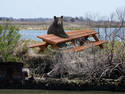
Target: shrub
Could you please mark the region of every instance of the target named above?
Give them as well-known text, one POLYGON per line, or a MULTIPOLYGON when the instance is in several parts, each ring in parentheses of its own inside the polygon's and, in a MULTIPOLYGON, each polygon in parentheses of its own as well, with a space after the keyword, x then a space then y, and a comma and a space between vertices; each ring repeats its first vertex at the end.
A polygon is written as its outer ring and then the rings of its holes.
POLYGON ((18 27, 17 29, 16 27, 11 25, 6 24, 4 25, 0 25, 0 61, 3 62, 8 62, 17 61, 20 59, 13 54, 14 49, 18 42, 20 38, 20 35, 18 31, 18 27))

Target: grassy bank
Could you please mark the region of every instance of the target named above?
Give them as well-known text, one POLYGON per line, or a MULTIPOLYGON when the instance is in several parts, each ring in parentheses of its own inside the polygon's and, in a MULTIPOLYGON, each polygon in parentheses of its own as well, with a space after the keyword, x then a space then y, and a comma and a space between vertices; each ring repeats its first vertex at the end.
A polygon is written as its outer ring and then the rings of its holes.
MULTIPOLYGON (((48 30, 48 27, 52 24, 52 20, 51 22, 34 22, 20 21, 7 21, 9 22, 5 21, 0 21, 0 25, 2 25, 8 23, 9 25, 13 25, 17 27, 21 30, 48 30)), ((63 25, 65 30, 77 30, 82 29, 88 26, 85 25, 85 24, 74 22, 75 23, 65 22, 64 23, 63 25)))
POLYGON ((45 89, 74 90, 111 90, 124 91, 125 89, 124 79, 125 79, 125 65, 124 56, 125 52, 124 42, 119 42, 117 41, 113 43, 114 42, 109 42, 109 43, 105 45, 104 49, 100 49, 97 47, 93 47, 89 49, 85 49, 84 51, 77 53, 71 52, 73 53, 68 53, 66 54, 59 51, 54 51, 52 47, 48 47, 44 52, 38 53, 39 49, 40 48, 29 48, 28 46, 35 43, 40 43, 37 41, 24 40, 19 42, 14 51, 14 53, 17 57, 21 57, 20 58, 25 65, 26 68, 27 66, 30 70, 30 74, 32 74, 34 78, 30 78, 27 80, 22 81, 24 82, 18 82, 14 84, 4 82, 3 80, 1 83, 0 88, 15 88, 20 89, 18 88, 27 89, 45 89))
MULTIPOLYGON (((18 28, 21 30, 48 30, 48 28, 49 26, 46 27, 42 26, 23 26, 18 28)), ((82 27, 64 27, 65 30, 77 30, 84 29, 82 27)))
POLYGON ((116 41, 115 43, 109 42, 109 43, 105 45, 104 49, 101 49, 97 47, 93 47, 89 49, 85 49, 84 51, 77 53, 72 52, 70 53, 63 53, 59 51, 55 51, 50 45, 44 52, 38 53, 39 49, 40 48, 28 48, 28 46, 32 44, 37 43, 37 41, 24 41, 19 43, 21 43, 17 48, 16 46, 15 54, 17 54, 17 56, 22 56, 23 60, 22 60, 26 65, 27 63, 30 69, 31 69, 32 73, 36 73, 33 76, 38 75, 38 77, 42 77, 46 74, 47 74, 48 72, 49 76, 59 78, 76 78, 80 79, 82 78, 84 80, 94 78, 101 78, 105 77, 108 78, 112 78, 114 79, 124 75, 124 56, 125 52, 124 42, 120 42, 116 41))

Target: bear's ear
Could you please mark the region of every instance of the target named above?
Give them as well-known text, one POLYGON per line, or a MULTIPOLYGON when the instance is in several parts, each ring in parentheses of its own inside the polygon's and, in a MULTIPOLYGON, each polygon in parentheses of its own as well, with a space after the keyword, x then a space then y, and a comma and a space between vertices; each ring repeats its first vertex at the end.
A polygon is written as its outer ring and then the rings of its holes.
POLYGON ((63 18, 63 16, 60 17, 63 18))
POLYGON ((56 19, 56 16, 54 16, 54 19, 56 19))

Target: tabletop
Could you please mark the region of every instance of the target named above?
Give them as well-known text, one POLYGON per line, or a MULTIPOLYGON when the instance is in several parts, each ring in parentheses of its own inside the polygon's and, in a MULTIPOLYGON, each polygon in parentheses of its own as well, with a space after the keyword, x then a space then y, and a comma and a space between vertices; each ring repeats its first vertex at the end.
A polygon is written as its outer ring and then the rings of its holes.
POLYGON ((56 44, 66 42, 72 40, 78 39, 84 37, 97 34, 98 33, 93 30, 73 30, 75 31, 67 32, 65 33, 70 37, 68 38, 62 38, 57 36, 53 34, 49 34, 37 36, 39 38, 45 41, 50 44, 56 44))

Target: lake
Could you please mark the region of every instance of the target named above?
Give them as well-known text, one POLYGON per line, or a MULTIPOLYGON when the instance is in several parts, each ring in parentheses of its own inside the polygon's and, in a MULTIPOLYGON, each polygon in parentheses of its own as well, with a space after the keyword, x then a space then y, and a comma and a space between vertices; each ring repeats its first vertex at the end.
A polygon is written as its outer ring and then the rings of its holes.
POLYGON ((47 30, 20 30, 19 32, 21 35, 21 39, 31 40, 35 40, 40 41, 42 40, 36 37, 39 35, 43 35, 47 34, 47 30))
MULTIPOLYGON (((23 39, 29 40, 33 40, 40 41, 42 40, 36 37, 39 35, 43 35, 47 34, 47 30, 21 30, 18 32, 22 35, 21 39, 22 39, 25 40, 23 39)), ((110 40, 109 37, 112 33, 114 29, 115 28, 106 28, 108 29, 100 28, 99 31, 96 27, 95 30, 95 31, 99 32, 98 37, 101 39, 106 40, 110 40)), ((123 28, 119 33, 118 31, 118 35, 123 36, 121 37, 125 37, 125 28, 123 28)), ((66 32, 67 32, 67 31, 66 30, 66 32)), ((119 39, 118 38, 118 40, 119 40, 119 39)))
POLYGON ((0 94, 125 94, 124 92, 116 92, 102 91, 69 91, 55 90, 8 90, 4 89, 6 90, 0 90, 0 94))

